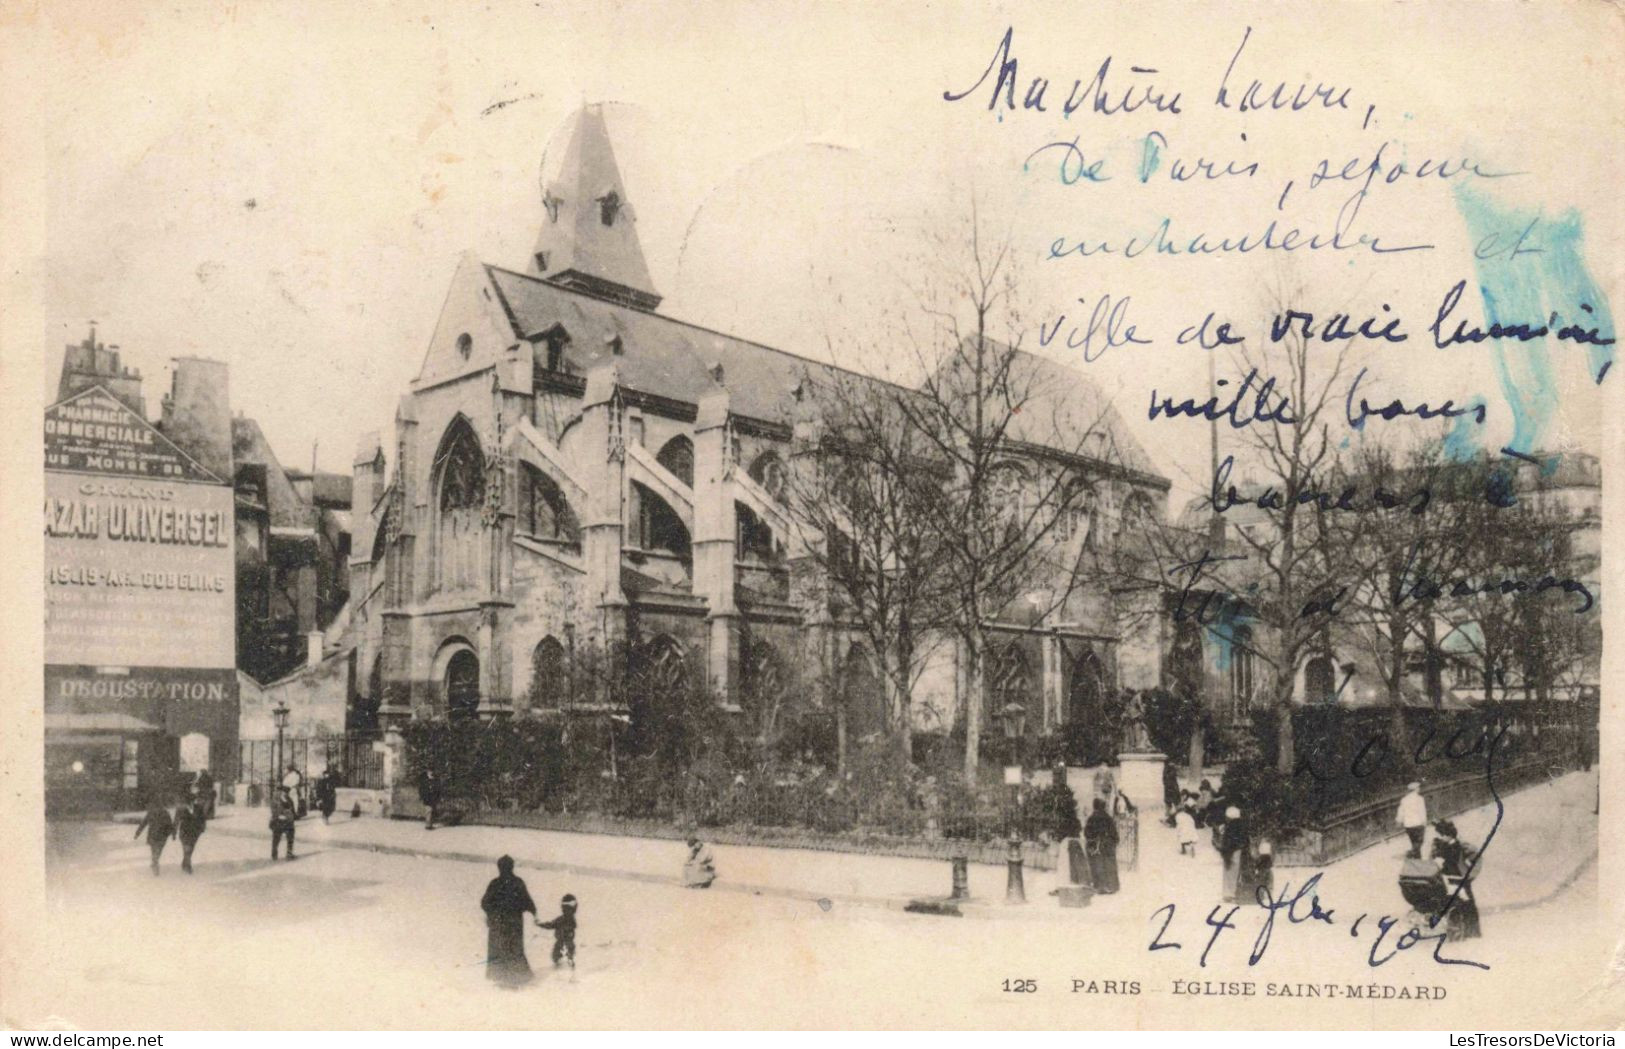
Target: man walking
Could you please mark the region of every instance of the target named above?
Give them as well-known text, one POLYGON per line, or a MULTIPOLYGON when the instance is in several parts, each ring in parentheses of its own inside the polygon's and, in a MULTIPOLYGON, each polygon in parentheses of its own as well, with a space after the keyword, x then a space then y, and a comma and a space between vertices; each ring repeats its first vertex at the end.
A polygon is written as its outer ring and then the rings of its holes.
POLYGON ((287 860, 295 859, 294 850, 296 810, 293 803, 290 790, 286 787, 282 787, 272 802, 269 826, 273 834, 272 857, 273 861, 277 860, 282 840, 286 836, 287 844, 287 860))
POLYGON ((153 876, 158 876, 160 872, 160 859, 167 842, 175 833, 175 824, 168 810, 155 795, 149 804, 145 814, 136 828, 134 838, 139 838, 144 829, 147 833, 147 839, 151 856, 150 864, 153 876))
POLYGON ((1421 782, 1413 781, 1407 785, 1407 793, 1401 798, 1396 815, 1396 823, 1403 827, 1410 841, 1408 853, 1409 858, 1420 858, 1428 817, 1426 802, 1421 792, 1421 782))
POLYGON ((177 808, 176 821, 179 841, 183 850, 182 869, 187 874, 193 873, 192 858, 195 847, 206 827, 207 817, 207 802, 200 796, 192 800, 190 804, 184 804, 177 808))

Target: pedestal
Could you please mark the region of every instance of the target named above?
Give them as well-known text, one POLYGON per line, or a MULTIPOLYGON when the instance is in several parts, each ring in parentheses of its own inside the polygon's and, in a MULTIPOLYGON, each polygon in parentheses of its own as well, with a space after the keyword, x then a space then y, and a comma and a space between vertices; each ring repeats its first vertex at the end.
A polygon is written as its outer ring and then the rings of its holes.
POLYGON ((1118 790, 1129 798, 1138 809, 1154 814, 1160 812, 1163 802, 1163 791, 1162 778, 1165 759, 1161 753, 1124 753, 1119 755, 1118 790))

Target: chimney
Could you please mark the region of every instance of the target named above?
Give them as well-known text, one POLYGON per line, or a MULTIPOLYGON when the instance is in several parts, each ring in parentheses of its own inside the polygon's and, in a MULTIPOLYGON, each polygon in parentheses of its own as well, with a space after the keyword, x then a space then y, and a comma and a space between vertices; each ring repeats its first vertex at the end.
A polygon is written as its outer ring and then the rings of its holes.
POLYGON ((174 359, 171 393, 164 399, 160 427, 168 438, 221 479, 229 482, 234 474, 228 375, 228 367, 224 362, 192 357, 174 359))

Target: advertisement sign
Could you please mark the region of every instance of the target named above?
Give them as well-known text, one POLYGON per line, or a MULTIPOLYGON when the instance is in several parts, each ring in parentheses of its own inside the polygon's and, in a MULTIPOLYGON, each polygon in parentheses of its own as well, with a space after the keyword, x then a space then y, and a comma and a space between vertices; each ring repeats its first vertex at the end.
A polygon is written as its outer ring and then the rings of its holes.
POLYGON ((218 478, 182 451, 141 416, 100 388, 92 388, 47 408, 44 429, 45 470, 82 472, 221 484, 229 479, 218 478))
POLYGON ((158 483, 100 476, 47 472, 44 505, 46 610, 45 653, 46 663, 134 667, 229 668, 235 667, 235 594, 233 494, 227 486, 186 483, 158 483))
POLYGON ((133 668, 213 670, 235 690, 235 588, 233 492, 135 412, 97 387, 46 408, 44 427, 46 466, 44 510, 46 615, 45 663, 58 667, 88 667, 127 671, 133 668))

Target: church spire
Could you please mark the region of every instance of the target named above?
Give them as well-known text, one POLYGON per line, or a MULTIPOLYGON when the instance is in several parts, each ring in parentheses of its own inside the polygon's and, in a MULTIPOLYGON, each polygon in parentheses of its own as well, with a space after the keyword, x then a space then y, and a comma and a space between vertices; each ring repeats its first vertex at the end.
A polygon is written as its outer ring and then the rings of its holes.
POLYGON ((662 299, 653 287, 636 233, 633 215, 607 133, 601 106, 591 105, 578 110, 562 163, 552 179, 543 176, 544 223, 533 256, 533 271, 552 283, 643 310, 654 310, 662 299))

